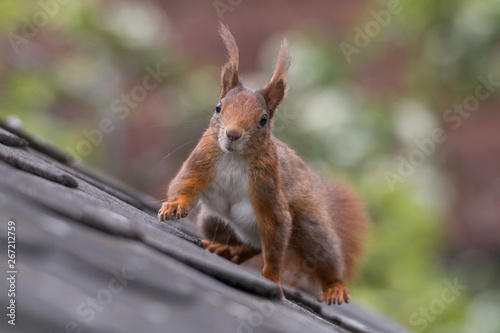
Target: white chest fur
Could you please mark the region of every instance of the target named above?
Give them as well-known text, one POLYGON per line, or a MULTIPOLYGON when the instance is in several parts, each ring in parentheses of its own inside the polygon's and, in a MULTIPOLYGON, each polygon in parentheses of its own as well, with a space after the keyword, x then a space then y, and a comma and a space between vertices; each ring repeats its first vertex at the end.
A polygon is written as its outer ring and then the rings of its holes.
POLYGON ((241 241, 257 249, 261 248, 260 238, 255 216, 248 193, 249 179, 249 171, 247 162, 239 156, 231 153, 227 153, 220 157, 216 164, 216 174, 215 178, 207 189, 200 195, 200 201, 204 208, 225 221, 234 231, 241 241))

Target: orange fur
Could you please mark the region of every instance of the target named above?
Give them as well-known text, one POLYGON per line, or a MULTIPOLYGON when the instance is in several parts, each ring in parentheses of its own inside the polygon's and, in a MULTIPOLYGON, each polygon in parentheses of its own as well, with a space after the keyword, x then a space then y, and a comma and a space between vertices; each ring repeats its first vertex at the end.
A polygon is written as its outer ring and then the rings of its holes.
POLYGON ((293 263, 293 267, 288 267, 299 281, 301 276, 307 276, 309 280, 318 282, 324 292, 317 297, 328 304, 350 302, 350 292, 345 283, 355 275, 358 260, 364 253, 364 238, 368 229, 368 220, 362 203, 352 190, 343 184, 326 182, 287 146, 272 135, 272 122, 278 106, 286 96, 288 86, 286 76, 291 60, 291 55, 286 40, 282 43, 276 68, 269 84, 258 90, 247 89, 239 80, 238 71, 239 54, 234 38, 226 27, 222 25, 220 30, 229 58, 222 70, 220 103, 204 136, 169 186, 168 201, 164 203, 159 213, 159 220, 177 219, 184 217, 197 200, 203 204, 199 219, 200 227, 207 249, 239 264, 262 252, 263 258, 263 276, 281 285, 281 277, 285 260, 285 253, 289 252, 287 263, 293 263), (220 197, 214 198, 206 195, 212 187, 220 197))

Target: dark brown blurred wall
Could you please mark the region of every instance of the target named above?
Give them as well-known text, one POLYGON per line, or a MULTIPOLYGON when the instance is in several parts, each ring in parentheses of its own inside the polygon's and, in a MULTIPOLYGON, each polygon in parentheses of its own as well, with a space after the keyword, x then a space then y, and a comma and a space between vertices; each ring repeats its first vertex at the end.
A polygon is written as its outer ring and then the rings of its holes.
POLYGON ((219 20, 229 26, 238 41, 241 55, 240 62, 243 71, 252 71, 256 65, 257 55, 263 42, 273 33, 293 28, 308 31, 322 32, 327 36, 340 36, 352 28, 371 5, 371 1, 353 0, 323 0, 311 1, 285 0, 273 1, 257 0, 171 1, 150 0, 164 9, 178 38, 185 52, 189 52, 201 63, 213 63, 220 64, 225 52, 217 31, 219 20), (220 45, 219 49, 214 48, 214 45, 220 45))
POLYGON ((450 230, 453 252, 469 249, 479 249, 500 258, 500 113, 498 109, 500 105, 500 100, 492 102, 482 110, 465 120, 459 129, 447 128, 449 138, 444 148, 446 159, 446 165, 452 175, 457 191, 457 198, 450 212, 450 230))

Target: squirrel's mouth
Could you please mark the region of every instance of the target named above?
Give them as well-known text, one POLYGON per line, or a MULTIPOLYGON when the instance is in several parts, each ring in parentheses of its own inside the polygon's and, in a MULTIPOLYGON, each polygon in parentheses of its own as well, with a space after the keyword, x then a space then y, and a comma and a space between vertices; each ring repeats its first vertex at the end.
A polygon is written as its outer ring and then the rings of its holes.
POLYGON ((227 140, 221 139, 223 140, 219 140, 219 144, 222 150, 227 153, 231 153, 240 151, 243 148, 241 143, 239 142, 234 142, 227 140))
POLYGON ((223 146, 223 149, 228 152, 234 152, 238 150, 230 144, 227 144, 223 146))
POLYGON ((226 142, 226 143, 221 144, 222 149, 227 152, 234 152, 238 151, 238 150, 235 144, 226 142))

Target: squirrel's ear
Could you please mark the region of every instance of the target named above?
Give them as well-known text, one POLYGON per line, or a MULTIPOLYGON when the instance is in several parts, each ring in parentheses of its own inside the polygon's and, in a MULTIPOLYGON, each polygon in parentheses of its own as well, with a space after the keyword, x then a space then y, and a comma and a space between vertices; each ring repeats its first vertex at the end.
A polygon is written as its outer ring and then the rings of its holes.
POLYGON ((220 98, 221 99, 232 89, 236 87, 239 83, 238 69, 239 61, 239 52, 234 38, 227 26, 220 23, 219 32, 225 45, 228 55, 228 60, 223 67, 221 75, 221 84, 222 88, 220 98))
POLYGON ((284 39, 281 45, 279 53, 278 60, 274 73, 271 80, 269 84, 260 90, 264 98, 266 105, 271 117, 274 116, 276 109, 281 102, 285 99, 288 87, 286 79, 286 76, 291 63, 291 55, 289 47, 286 39, 284 39))

